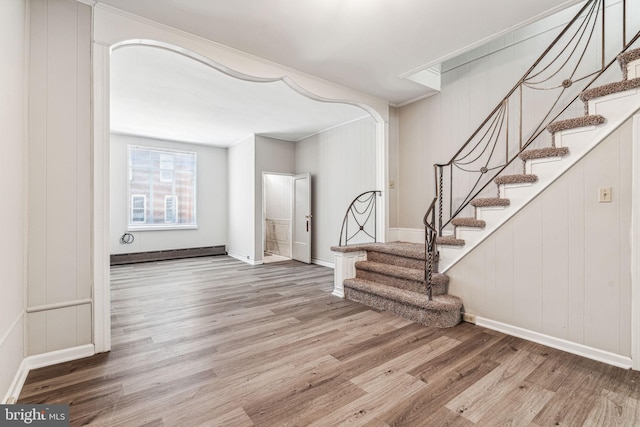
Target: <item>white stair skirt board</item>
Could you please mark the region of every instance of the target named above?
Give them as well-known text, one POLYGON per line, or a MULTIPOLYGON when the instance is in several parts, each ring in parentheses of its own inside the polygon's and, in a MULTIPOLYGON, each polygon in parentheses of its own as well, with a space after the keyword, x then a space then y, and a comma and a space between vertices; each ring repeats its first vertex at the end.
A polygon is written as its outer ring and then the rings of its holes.
POLYGON ((505 222, 513 216, 606 138, 640 109, 640 90, 635 89, 606 96, 589 101, 589 114, 601 114, 606 118, 606 122, 598 126, 591 126, 560 131, 555 134, 556 146, 561 147, 568 146, 570 151, 567 156, 560 158, 554 158, 530 160, 526 162, 526 173, 538 175, 538 181, 528 186, 522 185, 512 186, 505 190, 512 203, 507 207, 486 207, 477 209, 477 218, 487 221, 486 227, 473 233, 464 231, 465 246, 454 249, 443 245, 439 245, 440 257, 440 272, 445 273, 475 247, 487 238, 505 222))
POLYGON ((96 355, 95 348, 93 344, 79 346, 50 352, 26 357, 22 362, 6 395, 3 402, 12 401, 18 398, 28 375, 31 370, 53 365, 96 355))
POLYGON ((630 369, 632 365, 631 357, 621 355, 590 347, 525 329, 515 326, 476 316, 476 325, 480 326, 534 342, 563 351, 615 366, 626 369, 630 369))
POLYGON ((355 251, 353 252, 334 252, 334 288, 332 295, 342 298, 344 298, 344 280, 356 277, 355 263, 359 261, 367 261, 367 255, 366 251, 355 251))

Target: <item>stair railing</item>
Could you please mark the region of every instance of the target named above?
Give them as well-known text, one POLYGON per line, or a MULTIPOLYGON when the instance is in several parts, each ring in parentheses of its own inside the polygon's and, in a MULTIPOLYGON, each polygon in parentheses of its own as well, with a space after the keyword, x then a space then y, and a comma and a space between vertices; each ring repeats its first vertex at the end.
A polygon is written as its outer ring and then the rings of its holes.
MULTIPOLYGON (((580 93, 592 85, 606 72, 615 61, 615 56, 607 55, 606 42, 605 0, 588 0, 580 10, 465 142, 448 162, 434 165, 435 181, 435 191, 438 210, 436 230, 441 237, 445 227, 468 206, 472 200, 485 191, 494 178, 507 169, 515 167, 514 161, 520 153, 535 143, 542 143, 545 128, 572 108, 578 108, 577 104, 580 93), (538 108, 543 111, 543 118, 532 118, 525 109, 524 97, 535 97, 538 108), (598 64, 593 66, 594 56, 600 56, 595 60, 598 64), (574 84, 587 81, 586 86, 574 84), (543 108, 539 108, 542 103, 547 105, 543 108), (448 186, 445 192, 445 180, 448 186), (597 34, 598 25, 601 31, 597 34)), ((622 53, 634 44, 640 36, 640 30, 627 43, 627 0, 622 0, 622 53)))
POLYGON ((346 212, 342 223, 339 241, 339 246, 347 246, 350 242, 361 243, 377 242, 377 196, 381 196, 381 191, 376 190, 363 192, 354 199, 349 206, 346 212), (351 235, 349 233, 351 227, 351 235))
POLYGON ((433 274, 435 270, 434 265, 437 259, 437 252, 435 243, 438 232, 436 225, 436 220, 435 209, 437 198, 434 198, 426 212, 423 219, 423 223, 425 227, 425 276, 424 281, 427 288, 427 294, 429 302, 433 299, 432 295, 433 281, 432 283, 433 274))

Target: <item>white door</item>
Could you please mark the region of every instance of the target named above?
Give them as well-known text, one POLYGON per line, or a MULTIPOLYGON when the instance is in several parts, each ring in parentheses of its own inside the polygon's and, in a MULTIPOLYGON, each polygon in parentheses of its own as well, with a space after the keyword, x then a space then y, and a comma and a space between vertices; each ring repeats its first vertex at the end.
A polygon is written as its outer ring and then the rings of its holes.
POLYGON ((293 181, 294 192, 293 209, 293 234, 292 259, 307 263, 311 263, 311 229, 312 225, 311 204, 311 182, 310 173, 295 175, 293 181))

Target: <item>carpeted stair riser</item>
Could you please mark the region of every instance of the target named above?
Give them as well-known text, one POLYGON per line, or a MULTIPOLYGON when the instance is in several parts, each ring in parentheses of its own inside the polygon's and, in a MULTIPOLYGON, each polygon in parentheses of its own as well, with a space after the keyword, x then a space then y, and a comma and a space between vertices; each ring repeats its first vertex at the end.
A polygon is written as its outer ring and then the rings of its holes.
MULTIPOLYGON (((461 307, 453 305, 448 310, 440 308, 431 310, 400 302, 385 297, 349 287, 345 282, 345 297, 350 300, 362 303, 374 308, 394 313, 405 318, 424 325, 434 327, 445 328, 452 327, 460 323, 461 317, 461 307)), ((445 295, 439 298, 449 297, 445 295)))
POLYGON ((436 244, 449 246, 460 247, 464 246, 465 243, 464 240, 455 238, 455 236, 441 236, 436 238, 436 244))
POLYGON ((416 269, 420 269, 424 270, 425 266, 425 262, 424 259, 407 258, 407 257, 397 255, 374 251, 367 251, 367 260, 375 262, 398 266, 408 268, 416 269))
MULTIPOLYGON (((360 269, 356 269, 356 278, 373 282, 421 294, 427 295, 426 284, 422 281, 416 281, 392 276, 388 276, 384 274, 360 269)), ((446 294, 446 285, 442 283, 434 283, 432 289, 432 295, 441 295, 446 294)))
POLYGON ((618 55, 617 59, 621 69, 623 76, 623 80, 628 80, 628 72, 627 65, 631 62, 640 59, 640 47, 623 53, 618 55))
POLYGON ((562 157, 568 155, 569 151, 568 147, 544 147, 546 148, 527 150, 522 152, 518 157, 523 161, 546 158, 557 157, 562 157))

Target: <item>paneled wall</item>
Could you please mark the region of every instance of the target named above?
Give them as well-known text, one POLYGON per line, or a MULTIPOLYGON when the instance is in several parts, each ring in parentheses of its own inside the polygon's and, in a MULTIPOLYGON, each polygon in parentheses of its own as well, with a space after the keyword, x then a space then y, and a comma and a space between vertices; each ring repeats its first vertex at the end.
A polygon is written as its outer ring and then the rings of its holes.
POLYGON ((254 177, 255 167, 255 137, 251 135, 228 149, 228 182, 229 186, 228 195, 228 243, 227 250, 232 255, 250 262, 255 260, 255 181, 254 177))
POLYGON ((365 118, 349 124, 323 132, 298 142, 296 146, 296 173, 310 172, 312 179, 312 207, 313 217, 312 240, 312 258, 333 264, 333 256, 330 247, 338 244, 341 223, 346 210, 353 199, 363 191, 376 190, 375 161, 375 124, 372 118, 365 118))
POLYGON ((131 136, 112 134, 111 139, 110 185, 111 199, 110 209, 111 213, 111 253, 113 254, 222 245, 227 245, 227 217, 228 211, 227 200, 228 180, 227 165, 227 149, 131 136), (193 152, 197 152, 196 180, 197 202, 197 229, 181 230, 145 231, 131 232, 135 237, 133 244, 120 244, 120 238, 128 227, 128 160, 127 145, 135 145, 193 152))
POLYGON ((24 356, 25 319, 24 314, 25 302, 24 298, 26 282, 25 278, 26 222, 26 155, 27 151, 26 122, 27 44, 27 2, 23 0, 3 0, 0 4, 0 50, 3 55, 3 65, 0 69, 0 128, 3 134, 2 149, 4 153, 0 157, 0 189, 3 207, 0 211, 0 271, 1 278, 0 317, 0 403, 4 403, 5 396, 24 356))
POLYGON ((462 297, 466 312, 489 319, 628 357, 631 351, 631 290, 630 263, 632 126, 629 120, 526 207, 446 273, 451 279, 449 293, 462 297), (612 203, 597 203, 598 187, 612 187, 612 203))
POLYGON ((72 0, 31 0, 29 124, 29 174, 28 303, 28 354, 32 355, 92 343, 92 304, 73 305, 91 298, 91 132, 91 7, 72 0), (70 305, 64 308, 48 308, 53 304, 70 305))

